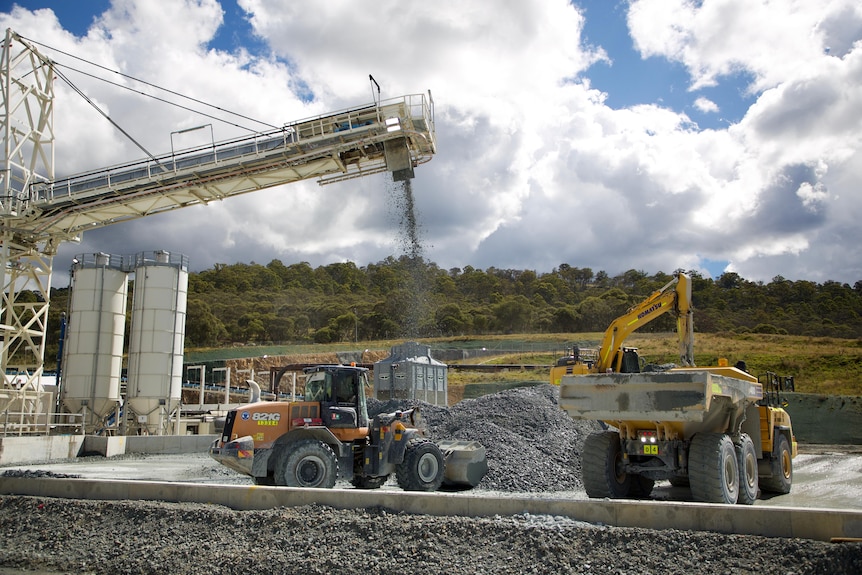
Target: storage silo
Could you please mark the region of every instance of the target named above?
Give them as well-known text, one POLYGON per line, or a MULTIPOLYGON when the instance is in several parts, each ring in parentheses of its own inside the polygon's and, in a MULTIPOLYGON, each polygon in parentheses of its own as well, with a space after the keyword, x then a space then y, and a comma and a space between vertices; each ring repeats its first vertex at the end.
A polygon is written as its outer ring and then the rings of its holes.
POLYGON ((121 405, 120 385, 121 380, 128 283, 122 257, 100 253, 75 256, 71 270, 71 294, 64 352, 61 392, 62 404, 66 412, 83 414, 85 429, 88 433, 103 431, 103 421, 121 405))
POLYGON ((374 388, 373 397, 380 400, 397 399, 414 399, 437 405, 448 405, 448 381, 447 377, 448 367, 443 363, 431 358, 430 347, 414 342, 407 342, 391 348, 389 357, 374 364, 374 388))
POLYGON ((135 259, 134 269, 135 273, 129 351, 126 403, 132 417, 125 418, 139 434, 171 434, 171 420, 172 416, 178 430, 181 397, 184 342, 188 281, 188 261, 185 256, 164 251, 139 253, 135 259))

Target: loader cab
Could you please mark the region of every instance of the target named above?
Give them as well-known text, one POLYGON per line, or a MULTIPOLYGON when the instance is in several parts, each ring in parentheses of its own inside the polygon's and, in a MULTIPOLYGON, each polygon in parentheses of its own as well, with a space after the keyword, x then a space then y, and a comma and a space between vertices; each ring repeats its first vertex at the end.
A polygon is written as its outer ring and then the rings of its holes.
POLYGON ((368 381, 367 369, 353 366, 332 365, 328 366, 316 366, 306 369, 305 401, 320 402, 322 419, 327 428, 363 428, 368 426, 367 402, 365 391, 368 381))

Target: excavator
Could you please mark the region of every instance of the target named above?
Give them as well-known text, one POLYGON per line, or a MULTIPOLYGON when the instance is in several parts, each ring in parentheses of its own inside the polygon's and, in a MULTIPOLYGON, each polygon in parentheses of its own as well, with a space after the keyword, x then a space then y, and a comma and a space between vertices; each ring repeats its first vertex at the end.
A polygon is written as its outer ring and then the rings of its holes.
POLYGON ((680 366, 693 366, 693 308, 691 298, 691 280, 687 274, 679 272, 663 287, 613 321, 604 334, 599 350, 581 349, 574 345, 569 354, 559 359, 551 370, 551 383, 558 386, 563 375, 613 372, 618 373, 638 373, 641 369, 640 359, 636 348, 624 347, 625 340, 637 329, 668 312, 673 312, 677 318, 677 331, 680 345, 679 358, 680 366))
POLYGON ((792 388, 792 378, 782 378, 770 372, 758 378, 747 372, 743 361, 732 366, 722 357, 714 367, 696 367, 693 356, 693 310, 690 277, 678 271, 672 281, 612 322, 605 333, 600 348, 589 353, 576 348, 552 369, 551 382, 561 385, 559 405, 573 418, 600 421, 604 429, 587 437, 581 455, 583 483, 589 498, 648 498, 657 480, 668 480, 676 487, 688 487, 695 500, 712 503, 752 505, 762 492, 790 493, 797 443, 780 392, 792 388), (653 372, 642 372, 637 350, 623 346, 631 332, 667 312, 676 313, 680 350, 680 365, 653 372))

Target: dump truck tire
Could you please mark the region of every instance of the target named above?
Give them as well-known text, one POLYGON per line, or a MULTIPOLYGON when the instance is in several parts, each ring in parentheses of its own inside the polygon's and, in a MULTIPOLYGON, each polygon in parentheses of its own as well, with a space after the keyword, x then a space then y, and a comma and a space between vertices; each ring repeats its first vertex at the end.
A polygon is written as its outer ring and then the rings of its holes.
POLYGON ((356 489, 365 489, 367 490, 379 488, 385 484, 388 479, 389 475, 375 477, 363 475, 354 475, 350 482, 356 489))
POLYGON ((775 440, 776 445, 775 456, 771 463, 772 477, 764 477, 760 479, 760 487, 765 492, 784 494, 790 493, 792 484, 792 458, 789 443, 785 435, 778 433, 775 440))
POLYGON ((396 467, 396 476, 399 487, 406 491, 424 491, 429 492, 438 490, 442 483, 444 475, 444 457, 439 447, 429 439, 421 438, 415 438, 408 441, 403 462, 396 467))
POLYGON ((337 473, 337 459, 331 448, 326 444, 320 441, 312 439, 306 439, 288 445, 283 448, 276 465, 275 478, 277 485, 295 487, 332 488, 335 484, 337 473))
POLYGON ((741 434, 739 443, 736 447, 738 471, 739 471, 739 492, 738 503, 748 505, 753 505, 757 498, 759 486, 758 477, 758 460, 753 442, 749 435, 745 434, 741 434))
POLYGON ((689 471, 690 487, 694 498, 700 501, 714 503, 736 504, 739 497, 739 473, 735 448, 729 436, 725 434, 713 434, 701 433, 694 436, 691 443, 689 457, 689 471))
POLYGON ((630 496, 637 499, 645 499, 649 497, 654 487, 655 481, 648 477, 640 475, 632 475, 631 479, 630 496))
POLYGON ((688 477, 674 476, 669 479, 670 484, 675 487, 686 488, 690 488, 690 482, 688 477))
POLYGON ((610 498, 617 499, 629 497, 633 478, 622 469, 622 456, 619 433, 611 431, 605 431, 598 433, 593 433, 586 438, 582 456, 582 478, 587 495, 592 498, 610 498))

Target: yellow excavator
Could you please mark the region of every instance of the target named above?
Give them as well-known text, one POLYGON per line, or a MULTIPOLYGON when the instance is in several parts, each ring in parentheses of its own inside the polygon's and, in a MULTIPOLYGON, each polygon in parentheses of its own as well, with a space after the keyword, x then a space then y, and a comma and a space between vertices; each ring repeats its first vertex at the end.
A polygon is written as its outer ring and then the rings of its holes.
POLYGON ((591 373, 636 373, 641 371, 640 359, 635 348, 624 347, 624 343, 631 333, 668 312, 673 312, 677 318, 677 331, 680 343, 679 358, 680 366, 694 366, 693 349, 693 309, 691 297, 691 279, 686 273, 678 272, 666 285, 613 321, 604 334, 599 350, 583 349, 573 346, 568 355, 561 357, 551 369, 550 382, 558 386, 563 375, 581 375, 591 373))
POLYGON ((656 480, 669 480, 673 486, 688 486, 694 499, 705 502, 752 505, 761 492, 790 493, 792 481, 792 459, 797 455, 797 444, 779 392, 792 388, 792 380, 768 373, 759 378, 748 373, 742 361, 733 367, 723 358, 716 367, 695 367, 693 359, 693 327, 690 277, 679 271, 672 281, 610 324, 599 349, 589 353, 576 349, 552 369, 552 382, 560 385, 559 405, 573 418, 602 421, 603 430, 587 437, 581 455, 584 486, 588 496, 596 498, 641 498, 649 495, 656 480), (643 374, 636 349, 623 347, 626 338, 637 328, 672 310, 677 316, 681 366, 643 374))

